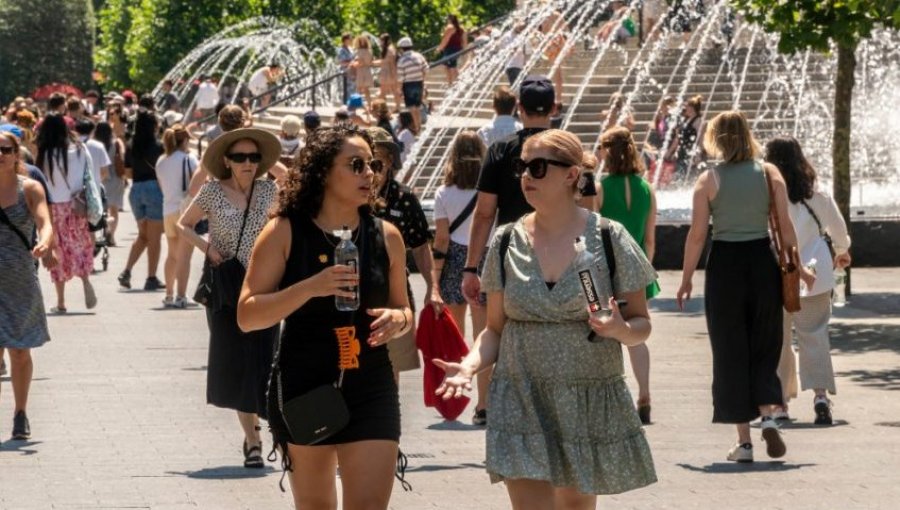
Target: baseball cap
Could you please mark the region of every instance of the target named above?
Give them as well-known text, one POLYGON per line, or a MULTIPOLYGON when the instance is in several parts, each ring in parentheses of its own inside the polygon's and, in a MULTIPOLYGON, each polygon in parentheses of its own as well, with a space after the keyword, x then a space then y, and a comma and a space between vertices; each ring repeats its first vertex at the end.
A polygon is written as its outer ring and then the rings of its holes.
POLYGON ((304 114, 303 121, 304 127, 308 130, 317 129, 321 124, 321 120, 320 116, 317 112, 313 111, 309 111, 304 114))
POLYGON ((349 98, 347 104, 348 108, 364 108, 364 100, 362 94, 352 94, 349 98))
POLYGON ((398 41, 397 46, 399 48, 411 48, 413 47, 413 43, 410 37, 403 37, 398 41))
POLYGON ((8 132, 16 136, 19 140, 23 140, 23 132, 20 127, 14 124, 2 124, 0 127, 0 132, 8 132))
POLYGON ((555 91, 552 83, 546 76, 538 75, 530 75, 525 78, 521 84, 519 101, 526 112, 544 115, 549 115, 553 108, 555 101, 555 91))

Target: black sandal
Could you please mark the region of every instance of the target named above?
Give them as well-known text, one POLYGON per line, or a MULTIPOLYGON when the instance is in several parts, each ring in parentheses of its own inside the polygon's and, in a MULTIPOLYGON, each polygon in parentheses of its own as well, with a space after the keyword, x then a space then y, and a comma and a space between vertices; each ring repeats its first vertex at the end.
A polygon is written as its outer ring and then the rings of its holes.
POLYGON ((257 469, 265 466, 264 460, 262 456, 262 443, 248 448, 246 440, 245 440, 242 448, 245 459, 244 462, 244 467, 257 469))

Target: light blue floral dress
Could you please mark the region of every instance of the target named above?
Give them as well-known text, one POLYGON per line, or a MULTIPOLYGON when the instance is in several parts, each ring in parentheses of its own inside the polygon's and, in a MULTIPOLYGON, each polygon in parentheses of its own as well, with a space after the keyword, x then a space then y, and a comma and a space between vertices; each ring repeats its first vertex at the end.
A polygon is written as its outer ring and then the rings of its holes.
MULTIPOLYGON (((547 481, 557 487, 571 486, 586 494, 615 494, 654 484, 656 476, 650 450, 624 379, 622 347, 616 340, 600 338, 590 343, 588 316, 574 268, 570 266, 551 290, 546 284, 521 219, 507 228, 513 229, 505 259, 506 285, 501 285, 499 247, 503 229, 498 230, 489 249, 482 278, 482 289, 488 293, 502 290, 507 321, 502 332, 500 351, 489 393, 490 415, 487 426, 487 468, 493 482, 520 478, 547 481)), ((642 251, 620 223, 610 222, 613 250, 616 260, 616 287, 619 293, 642 290, 658 277, 642 251)), ((612 295, 600 231, 600 215, 589 216, 585 235, 588 249, 597 257, 600 295, 612 295)))

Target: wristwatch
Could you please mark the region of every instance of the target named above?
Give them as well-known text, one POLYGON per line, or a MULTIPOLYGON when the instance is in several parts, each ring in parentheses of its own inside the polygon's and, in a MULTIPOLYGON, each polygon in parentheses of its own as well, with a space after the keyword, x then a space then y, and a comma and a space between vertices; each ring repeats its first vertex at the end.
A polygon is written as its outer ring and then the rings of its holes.
POLYGON ((462 270, 463 273, 469 273, 476 274, 477 276, 478 271, 478 267, 464 267, 462 270))

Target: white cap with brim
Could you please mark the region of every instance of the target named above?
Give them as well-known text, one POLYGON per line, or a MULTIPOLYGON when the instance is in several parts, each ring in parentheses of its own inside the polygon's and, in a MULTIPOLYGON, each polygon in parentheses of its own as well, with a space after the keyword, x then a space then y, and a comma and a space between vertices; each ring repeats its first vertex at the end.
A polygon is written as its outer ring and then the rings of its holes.
POLYGON ((397 46, 399 48, 407 49, 413 47, 413 43, 410 37, 403 37, 398 41, 397 46))

